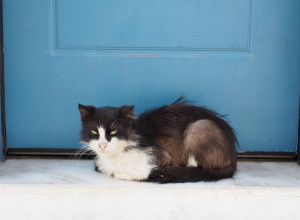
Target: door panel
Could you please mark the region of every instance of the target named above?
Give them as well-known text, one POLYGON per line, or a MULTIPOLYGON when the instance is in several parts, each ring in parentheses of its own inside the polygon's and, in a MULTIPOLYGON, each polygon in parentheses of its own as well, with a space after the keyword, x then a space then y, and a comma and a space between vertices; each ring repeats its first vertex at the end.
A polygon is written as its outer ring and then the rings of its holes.
POLYGON ((168 0, 139 1, 103 0, 51 0, 47 1, 33 0, 4 0, 4 23, 7 127, 7 147, 49 147, 77 148, 79 144, 80 119, 77 104, 91 104, 99 106, 111 105, 136 104, 136 115, 146 109, 172 102, 180 95, 184 95, 198 104, 207 106, 227 116, 228 120, 235 129, 240 143, 240 151, 296 151, 297 143, 300 73, 300 17, 298 13, 300 9, 300 2, 269 0, 256 1, 252 0, 215 0, 211 1, 197 0, 180 1, 168 0))
POLYGON ((126 49, 179 50, 243 50, 248 49, 250 16, 251 8, 251 1, 247 0, 222 0, 211 2, 206 1, 158 0, 145 1, 127 0, 100 1, 96 0, 82 1, 65 0, 61 1, 53 1, 52 11, 54 28, 56 32, 55 38, 58 49, 63 49, 104 50, 126 49))

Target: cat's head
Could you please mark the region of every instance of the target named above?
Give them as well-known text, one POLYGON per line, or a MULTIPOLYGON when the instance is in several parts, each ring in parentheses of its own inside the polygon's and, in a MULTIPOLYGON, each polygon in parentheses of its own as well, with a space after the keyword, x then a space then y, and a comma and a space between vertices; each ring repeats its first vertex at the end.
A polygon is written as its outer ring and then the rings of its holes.
POLYGON ((133 116, 134 118, 133 112, 134 106, 123 106, 118 108, 114 107, 105 107, 97 108, 93 106, 86 106, 79 104, 79 109, 81 116, 82 125, 81 134, 81 141, 88 145, 89 149, 93 150, 97 155, 102 154, 119 151, 122 150, 132 143, 132 139, 134 135, 132 127, 133 116))

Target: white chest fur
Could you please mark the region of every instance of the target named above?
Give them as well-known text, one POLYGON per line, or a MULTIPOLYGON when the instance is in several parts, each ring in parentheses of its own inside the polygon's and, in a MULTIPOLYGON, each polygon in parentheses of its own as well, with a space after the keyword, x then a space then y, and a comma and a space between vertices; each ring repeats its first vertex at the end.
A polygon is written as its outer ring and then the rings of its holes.
POLYGON ((152 160, 150 152, 140 150, 135 147, 139 144, 137 142, 129 141, 117 138, 118 137, 112 137, 110 141, 107 141, 105 134, 105 130, 103 127, 98 128, 99 139, 93 139, 87 143, 88 147, 95 152, 97 156, 96 161, 97 168, 105 174, 110 176, 111 175, 118 179, 131 180, 140 180, 147 179, 151 171, 154 166, 151 162, 152 160), (101 149, 101 144, 107 146, 103 149, 101 149))
POLYGON ((142 180, 147 179, 154 165, 151 164, 151 157, 147 153, 137 149, 131 149, 127 151, 115 152, 101 154, 97 156, 96 163, 97 167, 106 175, 113 175, 116 179, 133 180, 142 180))

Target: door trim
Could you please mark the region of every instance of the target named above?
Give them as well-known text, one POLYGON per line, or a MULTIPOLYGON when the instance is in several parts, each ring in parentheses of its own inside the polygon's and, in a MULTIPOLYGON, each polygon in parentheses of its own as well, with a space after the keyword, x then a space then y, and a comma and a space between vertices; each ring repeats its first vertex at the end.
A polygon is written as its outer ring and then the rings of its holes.
MULTIPOLYGON (((3 35, 3 13, 2 0, 0 0, 0 20, 1 18, 0 25, 0 90, 1 96, 0 94, 1 102, 1 140, 0 151, 2 158, 3 162, 5 160, 6 154, 7 145, 6 144, 6 125, 5 106, 5 89, 4 70, 4 54, 3 35)), ((1 161, 1 156, 0 159, 1 161)))
MULTIPOLYGON (((79 153, 80 148, 8 148, 7 151, 7 155, 10 156, 64 156, 74 156, 74 157, 78 156, 78 151, 79 153)), ((296 152, 283 152, 263 151, 237 151, 237 157, 240 158, 286 158, 295 159, 296 157, 296 152)), ((87 152, 85 153, 80 153, 82 159, 83 158, 90 157, 91 153, 92 152, 87 152)))
POLYGON ((297 157, 298 165, 300 165, 300 95, 299 98, 299 116, 298 121, 299 119, 298 124, 298 138, 297 153, 297 157))

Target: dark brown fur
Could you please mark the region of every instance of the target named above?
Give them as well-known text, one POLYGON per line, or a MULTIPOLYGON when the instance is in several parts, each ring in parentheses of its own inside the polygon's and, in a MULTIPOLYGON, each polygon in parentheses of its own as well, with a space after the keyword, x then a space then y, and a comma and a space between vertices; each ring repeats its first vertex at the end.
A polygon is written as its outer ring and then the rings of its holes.
POLYGON ((205 108, 192 105, 181 98, 171 105, 162 107, 142 114, 135 122, 135 127, 142 135, 146 139, 144 145, 152 145, 156 146, 154 153, 156 157, 159 167, 153 171, 149 178, 150 181, 161 182, 174 182, 208 180, 215 180, 232 176, 236 169, 236 156, 235 145, 237 141, 232 128, 228 124, 221 116, 214 112, 205 108), (193 167, 187 167, 189 157, 194 157, 197 163, 197 168, 193 167), (184 176, 184 174, 192 173, 196 176, 191 176, 189 180, 185 178, 181 180, 179 176, 184 176), (174 172, 174 178, 166 178, 166 176, 171 176, 174 172), (147 143, 150 139, 153 143, 147 143), (178 177, 177 173, 181 173, 178 177), (213 175, 209 178, 209 174, 213 175))

